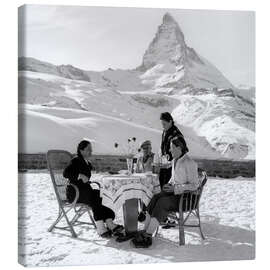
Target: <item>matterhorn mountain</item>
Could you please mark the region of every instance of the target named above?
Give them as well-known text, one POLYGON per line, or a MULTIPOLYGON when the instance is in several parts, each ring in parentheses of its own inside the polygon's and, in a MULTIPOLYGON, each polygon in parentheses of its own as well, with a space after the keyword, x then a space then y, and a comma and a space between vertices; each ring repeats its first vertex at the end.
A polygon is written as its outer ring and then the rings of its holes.
POLYGON ((222 73, 205 59, 198 55, 195 50, 187 46, 184 36, 178 24, 169 13, 166 13, 163 18, 163 22, 159 27, 155 37, 144 54, 142 63, 138 70, 145 71, 141 78, 143 78, 143 83, 156 88, 181 89, 190 86, 201 88, 212 88, 216 87, 227 88, 233 88, 232 84, 222 75, 222 73))
POLYGON ((97 153, 115 153, 120 150, 112 148, 115 142, 122 144, 130 137, 136 137, 138 142, 149 139, 153 142, 153 149, 156 153, 160 147, 161 129, 159 118, 160 112, 170 111, 187 140, 191 154, 195 157, 200 157, 212 159, 226 158, 233 159, 255 159, 255 88, 240 88, 233 86, 218 69, 186 44, 185 37, 178 24, 170 14, 166 12, 161 24, 158 28, 155 36, 142 57, 142 62, 140 66, 130 70, 113 69, 109 68, 100 72, 82 70, 70 65, 62 65, 58 66, 32 58, 19 57, 19 117, 24 131, 21 135, 21 152, 43 152, 53 147, 71 150, 82 137, 91 138, 97 153), (47 137, 44 129, 55 135, 47 137))

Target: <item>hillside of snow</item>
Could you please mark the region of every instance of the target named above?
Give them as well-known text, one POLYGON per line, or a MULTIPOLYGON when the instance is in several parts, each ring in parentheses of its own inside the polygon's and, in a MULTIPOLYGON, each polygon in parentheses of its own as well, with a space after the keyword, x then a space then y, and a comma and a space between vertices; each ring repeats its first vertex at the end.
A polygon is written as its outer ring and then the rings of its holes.
MULTIPOLYGON (((21 124, 19 138, 19 152, 24 153, 46 152, 50 149, 65 149, 72 152, 76 152, 76 147, 79 141, 85 138, 92 140, 94 153, 99 154, 127 154, 125 146, 128 138, 133 137, 137 138, 138 143, 148 139, 152 140, 153 150, 156 154, 160 146, 161 130, 148 127, 125 120, 99 113, 90 112, 74 109, 70 109, 55 107, 50 107, 39 105, 19 105, 19 121, 21 124), (115 141, 120 144, 120 148, 114 148, 115 141)), ((200 141, 195 138, 191 131, 187 129, 186 134, 187 142, 190 147, 190 152, 192 156, 197 157, 220 158, 220 155, 212 150, 206 142, 200 141)))
POLYGON ((255 136, 254 132, 255 128, 255 110, 253 106, 247 103, 245 103, 239 98, 233 98, 229 96, 220 97, 215 94, 208 94, 193 96, 186 94, 185 95, 175 96, 180 102, 180 104, 174 108, 172 114, 177 121, 183 125, 191 127, 196 130, 198 135, 201 136, 206 137, 211 146, 219 151, 224 157, 237 159, 244 158, 253 159, 255 156, 255 136))
POLYGON ((72 149, 83 136, 92 139, 96 144, 96 152, 101 153, 115 153, 113 146, 115 142, 126 144, 127 138, 135 136, 140 141, 151 138, 156 152, 160 146, 161 130, 159 118, 160 113, 164 111, 171 111, 187 140, 193 156, 198 156, 212 158, 226 157, 231 158, 247 157, 252 159, 255 150, 253 134, 250 130, 254 128, 254 123, 250 121, 250 126, 241 127, 231 122, 229 117, 224 116, 226 110, 233 114, 235 110, 226 104, 228 97, 221 98, 214 94, 202 95, 191 95, 187 94, 177 95, 162 95, 151 92, 130 92, 121 93, 111 89, 99 88, 92 82, 73 80, 53 75, 28 71, 19 71, 19 83, 20 87, 19 102, 26 105, 21 105, 19 119, 22 124, 21 152, 43 152, 54 147, 72 149), (43 127, 50 127, 51 132, 55 133, 54 138, 43 136, 43 127), (113 130, 112 126, 116 127, 114 136, 108 136, 106 130, 113 130), (98 121, 100 128, 93 133, 92 130, 98 121), (101 118, 108 117, 106 122, 102 124, 101 118), (144 131, 150 128, 154 129, 149 133, 144 131), (89 117, 92 112, 96 119, 89 117), (214 149, 220 150, 214 154, 214 149), (251 145, 247 150, 246 144, 251 145), (67 125, 63 124, 62 117, 67 125))

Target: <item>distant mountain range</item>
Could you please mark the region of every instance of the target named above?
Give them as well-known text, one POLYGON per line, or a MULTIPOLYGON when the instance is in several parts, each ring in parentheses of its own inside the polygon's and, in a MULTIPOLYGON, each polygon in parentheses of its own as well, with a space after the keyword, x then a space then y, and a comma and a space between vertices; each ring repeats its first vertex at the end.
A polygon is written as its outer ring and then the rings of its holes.
MULTIPOLYGON (((102 114, 153 129, 160 130, 159 113, 165 111, 170 111, 188 139, 192 143, 204 151, 198 151, 192 146, 194 156, 201 154, 214 158, 255 159, 255 87, 246 87, 238 88, 233 86, 218 69, 186 44, 184 35, 178 24, 169 13, 165 13, 162 23, 158 28, 157 33, 144 54, 142 64, 138 67, 131 70, 110 69, 100 72, 82 70, 71 65, 62 65, 58 66, 32 58, 21 57, 18 62, 19 68, 19 103, 36 105, 48 108, 67 108, 102 114)), ((157 148, 159 144, 159 134, 154 141, 157 148)), ((23 109, 20 113, 28 113, 23 109)))

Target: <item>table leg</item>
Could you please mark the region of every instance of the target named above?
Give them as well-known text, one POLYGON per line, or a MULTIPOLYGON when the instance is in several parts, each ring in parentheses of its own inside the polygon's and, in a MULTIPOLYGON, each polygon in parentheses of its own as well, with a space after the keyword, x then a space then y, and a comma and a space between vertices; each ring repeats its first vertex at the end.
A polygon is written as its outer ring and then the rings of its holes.
POLYGON ((138 199, 128 199, 130 200, 126 200, 125 205, 124 203, 123 208, 124 224, 126 233, 133 233, 137 231, 138 227, 138 199))

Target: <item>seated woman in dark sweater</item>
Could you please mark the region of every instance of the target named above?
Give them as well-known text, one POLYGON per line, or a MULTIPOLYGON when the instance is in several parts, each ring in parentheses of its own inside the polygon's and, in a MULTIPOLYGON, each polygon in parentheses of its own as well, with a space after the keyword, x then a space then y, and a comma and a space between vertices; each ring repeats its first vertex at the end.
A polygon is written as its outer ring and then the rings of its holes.
MULTIPOLYGON (((91 157, 92 151, 92 146, 90 142, 85 139, 78 144, 77 149, 77 156, 72 159, 70 163, 65 169, 63 173, 64 177, 69 179, 71 184, 73 184, 77 186, 79 190, 79 194, 78 203, 83 203, 89 205, 92 209, 94 215, 94 219, 97 227, 98 234, 102 237, 108 238, 112 234, 116 234, 124 229, 122 225, 118 225, 113 222, 115 217, 115 213, 109 208, 102 205, 102 201, 99 190, 96 190, 91 187, 90 182, 92 166, 88 159, 91 157)), ((75 191, 73 187, 68 185, 67 190, 67 197, 70 202, 74 201, 75 195, 75 191)))

